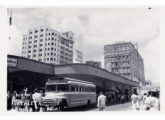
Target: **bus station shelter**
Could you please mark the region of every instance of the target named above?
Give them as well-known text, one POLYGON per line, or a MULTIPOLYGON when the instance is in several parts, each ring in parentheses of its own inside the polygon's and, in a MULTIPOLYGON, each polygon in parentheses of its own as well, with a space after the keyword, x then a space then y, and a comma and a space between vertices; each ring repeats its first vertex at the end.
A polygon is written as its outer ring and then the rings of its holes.
POLYGON ((44 63, 37 61, 17 56, 12 55, 8 55, 7 58, 7 64, 8 62, 7 69, 7 86, 8 90, 12 91, 16 90, 19 91, 26 87, 31 90, 34 90, 34 88, 44 88, 46 82, 49 77, 59 76, 64 77, 68 77, 82 80, 92 82, 96 85, 97 94, 100 91, 108 92, 112 94, 121 93, 128 94, 128 92, 130 92, 133 87, 139 87, 139 82, 134 81, 123 77, 113 73, 109 72, 104 69, 89 65, 85 64, 73 64, 55 65, 44 63))

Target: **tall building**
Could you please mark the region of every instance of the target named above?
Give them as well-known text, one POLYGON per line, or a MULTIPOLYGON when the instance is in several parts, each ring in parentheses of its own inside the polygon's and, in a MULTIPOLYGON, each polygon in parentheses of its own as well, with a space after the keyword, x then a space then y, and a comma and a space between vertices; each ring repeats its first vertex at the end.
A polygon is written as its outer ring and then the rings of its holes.
POLYGON ((90 65, 101 68, 101 62, 97 61, 86 61, 86 64, 90 65))
POLYGON ((80 51, 76 49, 75 51, 74 49, 73 56, 73 63, 83 63, 83 53, 80 51))
POLYGON ((72 63, 73 61, 73 42, 74 44, 73 37, 73 33, 70 31, 65 33, 61 33, 55 30, 48 27, 38 27, 30 29, 29 28, 28 34, 23 36, 22 55, 23 57, 39 61, 52 64, 61 64, 72 63))
POLYGON ((135 45, 134 45, 130 42, 119 42, 121 43, 116 43, 109 45, 105 45, 104 48, 104 59, 105 69, 111 72, 115 73, 132 80, 135 81, 142 82, 140 83, 145 84, 144 66, 143 59, 139 53, 138 50, 135 45))

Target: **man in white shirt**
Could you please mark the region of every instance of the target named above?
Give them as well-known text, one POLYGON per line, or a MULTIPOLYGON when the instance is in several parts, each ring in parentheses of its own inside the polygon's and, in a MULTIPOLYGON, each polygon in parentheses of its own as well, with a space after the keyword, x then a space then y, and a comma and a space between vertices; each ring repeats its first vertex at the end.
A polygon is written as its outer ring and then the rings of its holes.
POLYGON ((150 92, 149 91, 149 96, 147 97, 145 101, 146 109, 147 110, 154 111, 155 110, 159 110, 160 108, 159 99, 154 96, 154 93, 150 92))
POLYGON ((32 96, 33 101, 35 106, 35 111, 38 111, 39 110, 39 106, 41 101, 41 93, 38 92, 38 90, 35 90, 33 95, 32 96))
POLYGON ((136 91, 135 90, 131 96, 132 108, 134 110, 139 110, 139 105, 138 96, 136 91))
POLYGON ((101 91, 100 94, 98 98, 97 105, 97 106, 99 109, 99 111, 103 111, 105 109, 106 105, 106 95, 105 97, 101 91))

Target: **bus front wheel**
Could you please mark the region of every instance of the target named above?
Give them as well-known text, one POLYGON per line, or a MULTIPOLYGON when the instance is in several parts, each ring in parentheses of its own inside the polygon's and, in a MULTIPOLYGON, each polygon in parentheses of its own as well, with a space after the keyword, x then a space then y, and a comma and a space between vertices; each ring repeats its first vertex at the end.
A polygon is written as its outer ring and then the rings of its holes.
POLYGON ((59 111, 64 111, 65 107, 67 107, 67 103, 66 100, 64 100, 60 103, 59 107, 59 111))

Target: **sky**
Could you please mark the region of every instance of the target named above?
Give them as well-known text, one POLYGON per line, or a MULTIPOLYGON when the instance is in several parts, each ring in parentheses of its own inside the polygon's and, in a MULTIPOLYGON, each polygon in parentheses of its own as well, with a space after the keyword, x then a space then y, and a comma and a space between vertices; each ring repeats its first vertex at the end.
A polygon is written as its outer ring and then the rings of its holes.
POLYGON ((102 62, 102 67, 104 67, 104 45, 108 44, 112 44, 115 42, 126 41, 138 44, 138 50, 143 58, 144 62, 145 72, 145 76, 146 80, 150 80, 154 83, 159 83, 159 70, 160 65, 159 61, 160 55, 159 50, 159 34, 160 30, 159 15, 159 9, 157 8, 148 9, 148 7, 116 7, 98 8, 94 7, 88 8, 80 8, 76 7, 70 8, 59 7, 53 8, 12 8, 12 18, 13 16, 12 26, 10 26, 10 35, 12 39, 8 41, 8 54, 21 55, 22 39, 22 35, 27 34, 29 28, 40 26, 48 26, 60 32, 71 31, 74 33, 75 48, 83 52, 84 60, 93 60, 102 62))

